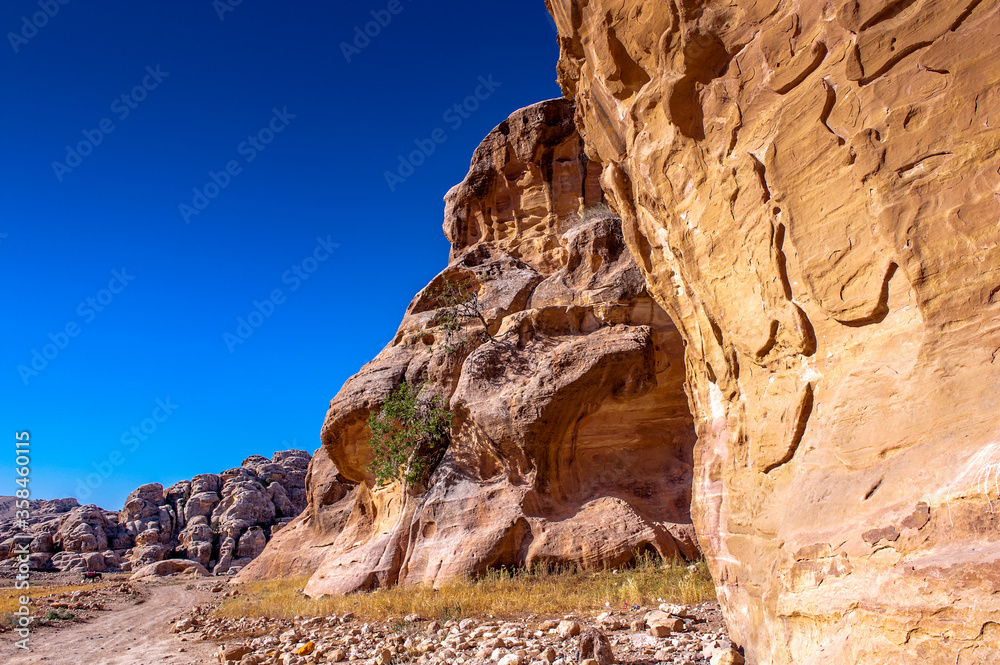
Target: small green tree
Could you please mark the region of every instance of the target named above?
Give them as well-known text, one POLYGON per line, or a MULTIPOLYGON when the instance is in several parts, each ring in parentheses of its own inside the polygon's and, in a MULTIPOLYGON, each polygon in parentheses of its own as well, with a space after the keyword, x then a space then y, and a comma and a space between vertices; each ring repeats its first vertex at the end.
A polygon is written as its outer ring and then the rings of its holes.
POLYGON ((447 438, 450 432, 452 416, 439 396, 422 402, 419 398, 420 389, 404 381, 398 388, 393 391, 379 409, 370 414, 367 423, 370 433, 369 445, 375 457, 368 468, 376 477, 379 486, 399 479, 413 484, 419 480, 440 446, 447 438))
MULTIPOLYGON (((446 353, 453 353, 458 347, 456 339, 461 330, 463 322, 470 319, 479 321, 482 326, 481 334, 490 341, 494 341, 494 337, 490 334, 488 323, 482 310, 477 289, 466 281, 446 279, 442 285, 431 290, 429 294, 437 303, 442 312, 437 316, 437 323, 446 335, 442 347, 446 353)), ((487 280, 492 278, 491 273, 484 273, 481 277, 487 280)))

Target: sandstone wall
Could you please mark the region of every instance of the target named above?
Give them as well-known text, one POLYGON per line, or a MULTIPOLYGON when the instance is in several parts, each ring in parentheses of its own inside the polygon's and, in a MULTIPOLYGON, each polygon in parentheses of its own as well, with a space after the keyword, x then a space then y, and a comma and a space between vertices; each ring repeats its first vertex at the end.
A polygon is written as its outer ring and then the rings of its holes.
POLYGON ((694 428, 685 396, 681 338, 666 314, 647 294, 639 271, 625 245, 620 220, 611 213, 586 212, 601 203, 600 170, 584 155, 571 101, 553 100, 519 110, 488 135, 474 154, 469 175, 446 196, 445 231, 452 244, 450 265, 414 298, 393 341, 345 384, 331 403, 323 429, 323 450, 315 455, 307 482, 309 507, 237 578, 241 580, 314 572, 306 593, 343 593, 397 583, 437 583, 459 574, 477 574, 497 566, 531 567, 538 563, 595 567, 626 564, 642 551, 689 558, 697 555, 689 512, 694 428), (374 486, 366 419, 402 381, 425 386, 425 398, 437 395, 447 400, 454 417, 450 445, 434 471, 417 486, 374 486), (477 292, 492 341, 477 320, 467 321, 448 349, 443 317, 447 309, 434 292, 447 281, 466 284, 477 292))
POLYGON ((983 663, 1000 661, 1000 540, 995 505, 1000 454, 996 408, 1000 347, 1000 202, 1000 13, 997 0, 736 0, 546 0, 560 32, 559 80, 566 95, 577 102, 577 122, 591 158, 603 165, 602 187, 623 221, 625 237, 653 297, 672 317, 685 341, 688 387, 697 427, 693 515, 734 639, 745 644, 749 663, 983 663))

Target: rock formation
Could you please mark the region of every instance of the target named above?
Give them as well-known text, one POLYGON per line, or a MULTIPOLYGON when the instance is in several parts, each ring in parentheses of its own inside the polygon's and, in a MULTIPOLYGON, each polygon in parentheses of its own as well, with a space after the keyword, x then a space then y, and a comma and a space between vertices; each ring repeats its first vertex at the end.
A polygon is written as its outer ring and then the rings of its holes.
MULTIPOLYGON (((109 512, 92 505, 80 506, 75 499, 30 503, 29 531, 34 535, 30 547, 32 568, 55 568, 61 570, 134 570, 165 559, 188 559, 219 574, 237 571, 262 552, 267 539, 301 512, 306 505, 305 476, 311 458, 305 451, 291 450, 275 453, 271 460, 256 454, 246 459, 241 466, 218 474, 203 474, 165 489, 158 482, 140 486, 129 495, 121 512, 109 512)), ((0 523, 0 559, 13 555, 14 535, 19 529, 12 517, 0 523)), ((5 497, 0 498, 0 509, 7 513, 5 497)))
POLYGON ((560 32, 559 82, 577 105, 577 122, 591 158, 603 166, 601 181, 652 296, 672 317, 684 339, 688 390, 697 428, 693 516, 734 640, 744 645, 750 664, 1000 663, 1000 519, 996 510, 1000 452, 995 413, 1000 377, 1000 200, 1000 13, 997 0, 833 0, 822 2, 671 0, 546 0, 560 32))
POLYGON ((446 195, 445 232, 452 244, 450 265, 411 301, 399 330, 387 347, 345 384, 331 403, 322 432, 323 448, 314 456, 307 481, 309 506, 237 579, 299 574, 314 570, 307 594, 341 593, 398 583, 435 583, 459 574, 477 574, 497 566, 532 567, 537 563, 594 567, 623 565, 647 550, 669 558, 697 556, 689 512, 694 429, 684 390, 681 338, 663 310, 647 294, 638 269, 625 246, 619 219, 600 206, 599 169, 584 156, 571 102, 556 99, 519 110, 488 135, 474 155, 468 177, 446 195), (443 397, 454 415, 450 443, 433 472, 416 485, 377 486, 368 466, 372 459, 366 418, 403 382, 423 386, 422 398, 443 397), (483 320, 470 319, 451 336, 447 328, 449 310, 439 290, 454 283, 476 293, 483 320))

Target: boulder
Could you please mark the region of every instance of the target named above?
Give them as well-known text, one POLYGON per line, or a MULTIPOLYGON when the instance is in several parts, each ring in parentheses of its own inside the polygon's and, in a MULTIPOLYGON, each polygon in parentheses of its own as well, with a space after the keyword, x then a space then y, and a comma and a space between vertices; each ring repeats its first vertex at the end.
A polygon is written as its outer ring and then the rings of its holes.
POLYGON ((192 477, 190 492, 192 496, 197 494, 206 493, 218 493, 221 487, 219 474, 200 474, 192 477))
POLYGON ((50 563, 52 566, 61 572, 72 572, 83 571, 87 569, 82 553, 78 552, 62 551, 51 556, 50 563))
POLYGON ((106 559, 102 553, 94 552, 87 552, 82 554, 85 570, 89 571, 102 572, 108 568, 106 559))
POLYGON ((110 514, 93 505, 76 507, 59 519, 58 528, 52 536, 53 548, 70 551, 83 552, 93 552, 102 551, 109 548, 109 533, 116 534, 117 530, 116 525, 108 520, 110 514))
POLYGON ((31 541, 29 547, 30 551, 36 553, 54 553, 54 545, 53 534, 46 532, 42 532, 34 536, 31 541))
POLYGON ((142 547, 159 544, 162 536, 160 530, 155 528, 149 528, 135 536, 135 543, 136 547, 142 547))
POLYGON ((744 657, 736 649, 730 648, 715 650, 710 661, 710 665, 744 665, 745 661, 744 657))
POLYGON ((245 655, 252 653, 253 649, 246 645, 233 645, 227 646, 223 645, 218 648, 217 653, 217 657, 222 664, 242 661, 245 655))
POLYGON ((240 537, 237 547, 237 555, 242 558, 247 557, 252 558, 258 556, 263 550, 266 543, 265 535, 260 526, 254 526, 249 529, 240 537))
POLYGON ((615 660, 609 640, 600 630, 591 627, 584 630, 580 635, 578 660, 582 662, 589 659, 594 661, 598 665, 613 665, 615 660))
POLYGON ((131 568, 138 569, 150 563, 157 562, 164 559, 170 551, 166 546, 159 544, 153 544, 144 546, 138 546, 133 549, 130 558, 131 568))
POLYGON ((136 570, 130 577, 130 581, 165 577, 175 575, 189 577, 209 576, 209 572, 199 563, 184 559, 168 559, 146 565, 136 570))
POLYGON ((211 515, 213 510, 220 500, 218 493, 213 491, 204 491, 192 495, 188 498, 185 504, 185 518, 189 524, 194 517, 204 516, 206 517, 211 515))
POLYGON ((29 567, 33 570, 49 570, 53 568, 51 560, 53 555, 51 553, 43 552, 33 552, 29 554, 29 567))
POLYGON ((150 483, 139 487, 128 496, 124 507, 119 516, 121 523, 128 525, 130 533, 134 534, 143 531, 151 520, 159 521, 160 507, 164 499, 162 484, 156 483, 150 483))
POLYGON ((268 497, 274 506, 275 510, 275 515, 281 517, 297 515, 299 511, 296 511, 283 486, 277 482, 272 482, 267 488, 268 497))
POLYGON ((113 550, 107 550, 101 553, 102 558, 104 559, 105 569, 115 569, 119 568, 121 561, 119 554, 113 550))

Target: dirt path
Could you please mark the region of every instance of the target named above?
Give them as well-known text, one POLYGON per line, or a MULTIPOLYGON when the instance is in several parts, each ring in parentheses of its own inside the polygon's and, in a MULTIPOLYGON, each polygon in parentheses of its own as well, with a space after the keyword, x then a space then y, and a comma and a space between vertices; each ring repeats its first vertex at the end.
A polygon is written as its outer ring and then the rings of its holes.
POLYGON ((0 661, 8 665, 21 665, 40 663, 48 665, 200 665, 218 661, 214 658, 215 644, 190 641, 182 642, 169 631, 169 620, 212 595, 200 589, 186 590, 183 583, 151 587, 151 598, 140 604, 102 613, 89 621, 57 629, 50 629, 33 632, 29 639, 30 651, 26 652, 15 647, 10 633, 3 633, 4 642, 0 647, 0 661))

